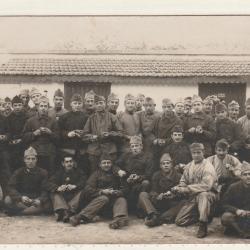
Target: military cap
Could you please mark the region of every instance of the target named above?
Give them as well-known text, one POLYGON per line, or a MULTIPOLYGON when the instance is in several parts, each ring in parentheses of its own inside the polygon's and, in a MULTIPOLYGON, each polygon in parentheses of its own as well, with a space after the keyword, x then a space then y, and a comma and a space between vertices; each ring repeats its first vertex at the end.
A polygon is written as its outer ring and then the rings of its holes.
POLYGON ((207 96, 203 101, 203 103, 209 103, 213 104, 214 101, 213 100, 211 96, 207 96))
POLYGON ((165 153, 161 156, 160 161, 161 162, 168 161, 172 161, 172 159, 169 153, 165 153))
POLYGON ((234 100, 233 100, 228 104, 228 108, 233 107, 238 107, 239 108, 240 107, 239 103, 234 100))
POLYGON ((184 131, 182 127, 183 126, 177 125, 176 125, 171 129, 171 133, 178 132, 179 133, 183 133, 184 131))
POLYGON ((5 100, 2 98, 0 98, 0 103, 5 103, 5 100))
POLYGON ((111 158, 110 154, 106 153, 102 153, 101 157, 100 158, 100 162, 103 160, 108 160, 112 161, 112 156, 111 158))
POLYGON ((155 103, 154 99, 150 97, 146 97, 144 103, 144 104, 147 103, 151 102, 155 104, 155 103))
POLYGON ((243 162, 241 166, 241 174, 243 174, 245 172, 250 171, 250 164, 248 162, 244 161, 243 162))
POLYGON ((250 98, 248 98, 245 103, 245 107, 246 106, 250 105, 250 98))
POLYGON ((228 149, 229 148, 229 144, 226 139, 221 139, 217 141, 216 144, 216 148, 219 147, 217 148, 228 149))
POLYGON ((34 87, 33 87, 30 92, 30 95, 31 97, 36 94, 41 94, 41 92, 37 89, 34 87))
POLYGON ((215 112, 220 112, 227 111, 227 108, 225 104, 220 102, 221 103, 217 103, 215 106, 215 112))
POLYGON ((143 99, 145 99, 145 95, 141 94, 138 94, 136 98, 136 100, 141 99, 145 100, 143 99))
POLYGON ((7 102, 11 102, 11 99, 9 97, 5 97, 4 101, 7 102))
POLYGON ((39 97, 38 101, 39 105, 41 102, 45 102, 49 104, 49 100, 45 95, 44 97, 43 95, 39 97))
POLYGON ((61 89, 57 89, 54 94, 54 98, 56 96, 60 97, 64 97, 64 94, 61 89))
POLYGON ((192 104, 196 103, 197 102, 203 103, 203 102, 201 97, 197 95, 194 95, 192 99, 192 104))
POLYGON ((12 104, 17 103, 22 103, 22 99, 18 96, 16 95, 12 100, 12 104))
POLYGON ((184 105, 189 105, 191 108, 192 102, 192 97, 185 97, 184 100, 184 105))
POLYGON ((132 136, 130 139, 130 144, 142 144, 142 140, 141 136, 140 136, 134 135, 136 136, 132 136))
POLYGON ((71 102, 75 102, 73 101, 79 102, 83 102, 82 96, 79 94, 73 94, 73 96, 71 98, 71 102))
POLYGON ((192 143, 190 146, 190 150, 192 151, 197 150, 204 150, 204 145, 201 143, 192 143))
POLYGON ((182 98, 178 98, 175 103, 175 105, 179 103, 183 103, 184 105, 184 100, 182 98))
POLYGON ((165 98, 162 100, 162 104, 170 105, 174 106, 173 102, 168 98, 165 98))
POLYGON ((95 95, 94 100, 95 103, 102 101, 106 102, 104 101, 106 101, 104 96, 95 95))
POLYGON ((96 95, 94 91, 93 90, 89 90, 91 91, 85 93, 85 95, 84 99, 94 99, 95 95, 96 95))
POLYGON ((125 101, 130 100, 135 100, 135 97, 133 95, 129 94, 128 93, 125 97, 125 101))
POLYGON ((24 157, 31 156, 37 156, 37 152, 36 151, 33 147, 29 147, 28 149, 24 151, 24 157))
POLYGON ((24 89, 20 91, 20 95, 23 95, 28 96, 29 94, 29 90, 28 89, 24 89))
POLYGON ((108 101, 115 100, 119 100, 119 99, 118 95, 117 95, 113 93, 111 93, 108 97, 108 101))

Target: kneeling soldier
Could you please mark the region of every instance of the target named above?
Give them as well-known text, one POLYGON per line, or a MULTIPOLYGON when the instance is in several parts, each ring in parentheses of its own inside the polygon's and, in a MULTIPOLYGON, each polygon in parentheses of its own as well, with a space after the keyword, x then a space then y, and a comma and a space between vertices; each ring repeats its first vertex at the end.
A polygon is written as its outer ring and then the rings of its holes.
POLYGON ((64 155, 62 163, 62 168, 53 175, 49 180, 48 189, 51 193, 51 197, 56 219, 58 221, 69 222, 69 217, 76 213, 79 206, 80 197, 83 189, 86 183, 86 178, 82 170, 78 167, 73 159, 73 157, 69 155, 64 155))
POLYGON ((225 234, 232 234, 236 233, 242 238, 250 238, 250 194, 249 196, 250 190, 250 164, 245 161, 242 165, 241 177, 240 181, 232 184, 228 189, 224 196, 222 201, 225 212, 222 216, 222 224, 226 227, 225 234))
POLYGON ((172 187, 176 186, 179 183, 181 176, 175 169, 171 158, 169 154, 166 153, 161 156, 160 162, 160 170, 155 173, 152 178, 152 188, 150 193, 144 192, 140 192, 138 206, 146 213, 145 224, 150 227, 156 226, 165 223, 174 223, 176 216, 183 205, 183 201, 182 201, 170 191, 172 187))
POLYGON ((197 238, 204 238, 207 234, 207 224, 211 216, 211 211, 215 202, 217 198, 217 176, 215 170, 213 166, 208 160, 204 159, 204 148, 203 144, 197 143, 193 143, 190 147, 191 152, 193 160, 186 166, 179 185, 173 188, 172 187, 172 192, 186 195, 189 199, 186 204, 182 207, 177 216, 175 221, 178 226, 186 226, 190 225, 194 223, 199 219, 199 228, 197 234, 197 238))
POLYGON ((113 168, 111 159, 109 155, 102 155, 100 162, 100 168, 95 171, 89 178, 86 185, 84 198, 88 201, 90 201, 90 203, 76 215, 70 218, 70 222, 72 226, 78 226, 81 222, 85 224, 91 222, 94 217, 99 214, 102 213, 113 211, 113 221, 109 224, 110 228, 115 229, 120 228, 128 224, 128 219, 127 202, 124 196, 127 190, 126 185, 122 184, 122 180, 117 176, 113 172, 113 168))
POLYGON ((40 214, 45 211, 49 208, 48 197, 48 193, 46 189, 47 181, 47 171, 38 167, 37 166, 37 153, 34 148, 30 147, 25 151, 24 155, 24 159, 25 167, 20 168, 16 170, 12 176, 9 181, 8 188, 8 196, 5 197, 5 204, 9 214, 29 215, 33 215, 40 214))

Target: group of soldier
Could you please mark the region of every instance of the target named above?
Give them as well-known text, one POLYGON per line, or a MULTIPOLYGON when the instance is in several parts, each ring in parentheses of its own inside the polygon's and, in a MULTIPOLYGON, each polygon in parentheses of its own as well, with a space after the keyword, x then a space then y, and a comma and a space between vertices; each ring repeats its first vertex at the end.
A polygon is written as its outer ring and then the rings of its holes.
POLYGON ((164 224, 174 223, 178 226, 187 226, 198 222, 197 238, 206 237, 208 225, 215 216, 220 217, 226 235, 237 235, 243 238, 250 238, 250 162, 250 99, 246 99, 244 116, 239 119, 240 107, 236 100, 227 104, 216 96, 209 96, 203 100, 197 95, 178 100, 174 103, 168 98, 163 98, 161 110, 157 111, 154 99, 143 95, 134 96, 128 93, 124 100, 124 111, 117 111, 120 104, 118 96, 112 93, 106 99, 90 90, 84 97, 74 93, 70 101, 70 110, 64 109, 64 93, 59 89, 55 91, 51 108, 48 97, 35 88, 29 90, 23 90, 11 100, 10 98, 0 99, 0 177, 2 192, 2 208, 9 216, 18 215, 35 215, 43 213, 54 213, 57 222, 61 221, 75 226, 97 221, 99 216, 106 216, 112 218, 109 227, 114 230, 128 225, 129 219, 128 214, 133 213, 144 220, 146 226, 152 227, 164 224), (28 106, 32 103, 33 107, 28 106))

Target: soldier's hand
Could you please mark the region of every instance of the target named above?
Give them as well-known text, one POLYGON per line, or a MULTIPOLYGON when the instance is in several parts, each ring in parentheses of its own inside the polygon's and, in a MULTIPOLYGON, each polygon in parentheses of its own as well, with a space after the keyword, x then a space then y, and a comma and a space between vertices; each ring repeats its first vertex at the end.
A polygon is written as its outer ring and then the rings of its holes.
POLYGON ((193 127, 189 129, 188 131, 189 133, 193 133, 197 130, 193 127))
POLYGON ((52 134, 52 132, 49 128, 45 127, 44 127, 42 131, 44 133, 48 134, 52 134))
POLYGON ((158 200, 162 200, 164 196, 164 193, 160 193, 156 198, 158 200))
POLYGON ((111 134, 108 132, 103 132, 102 135, 102 137, 107 137, 111 134))
POLYGON ((203 132, 203 130, 201 126, 197 126, 196 129, 196 133, 202 134, 203 132))
POLYGON ((21 139, 14 139, 16 140, 12 140, 12 144, 16 144, 15 145, 21 142, 23 140, 21 139))
POLYGON ((159 139, 158 142, 159 147, 160 146, 164 146, 166 144, 166 140, 164 139, 159 139))
POLYGON ((75 130, 75 135, 78 137, 82 137, 83 133, 83 130, 75 130))
POLYGON ((98 136, 96 135, 92 135, 91 140, 93 142, 94 142, 98 140, 98 136))
POLYGON ((34 199, 32 203, 35 207, 37 207, 41 205, 41 201, 38 199, 34 199))
POLYGON ((76 185, 68 184, 67 187, 68 190, 72 190, 76 189, 77 186, 76 185))
POLYGON ((101 190, 101 192, 99 193, 106 195, 111 195, 113 191, 113 189, 110 188, 106 189, 101 190))
POLYGON ((71 138, 75 137, 76 135, 75 131, 71 131, 68 133, 68 137, 71 138))
POLYGON ((230 171, 233 171, 234 169, 232 165, 227 163, 226 165, 225 163, 225 168, 230 171))
POLYGON ((247 212, 246 210, 238 209, 236 211, 236 215, 240 217, 246 217, 248 213, 247 212))
POLYGON ((7 136, 5 135, 0 135, 0 140, 3 141, 7 140, 7 136))
POLYGON ((58 187, 57 190, 58 192, 62 192, 66 191, 67 187, 67 185, 62 185, 58 187))
POLYGON ((25 205, 29 205, 33 202, 32 201, 29 197, 25 196, 23 196, 22 195, 21 200, 25 205))
POLYGON ((126 176, 127 173, 123 170, 119 170, 118 172, 118 176, 122 178, 122 177, 126 176))
POLYGON ((32 133, 36 136, 42 135, 41 134, 41 130, 39 129, 36 130, 32 133))
POLYGON ((153 142, 154 145, 158 145, 158 139, 154 139, 153 142))
POLYGON ((119 190, 112 190, 112 195, 119 196, 123 195, 121 194, 123 193, 119 190))

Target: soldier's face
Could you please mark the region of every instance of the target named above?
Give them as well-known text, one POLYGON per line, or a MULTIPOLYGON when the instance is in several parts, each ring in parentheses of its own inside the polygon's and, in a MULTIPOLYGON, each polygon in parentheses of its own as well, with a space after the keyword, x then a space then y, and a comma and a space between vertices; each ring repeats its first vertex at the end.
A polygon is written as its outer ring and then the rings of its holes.
POLYGON ((97 112, 100 112, 105 110, 106 105, 105 101, 99 101, 95 103, 95 107, 97 112))
POLYGON ((198 113, 202 111, 203 107, 202 103, 200 102, 195 102, 194 104, 193 102, 192 108, 193 106, 194 113, 198 113))
POLYGON ((184 112, 189 112, 191 109, 191 105, 189 104, 184 104, 184 112))
POLYGON ((63 97, 55 96, 53 100, 54 102, 54 106, 57 108, 62 108, 64 102, 64 98, 63 97))
POLYGON ((197 163, 201 162, 204 158, 204 154, 203 150, 201 150, 195 149, 197 150, 193 150, 191 151, 192 159, 193 159, 195 163, 197 163))
POLYGON ((213 108, 213 104, 209 102, 204 103, 204 104, 203 108, 204 106, 204 111, 208 112, 212 112, 213 108))
POLYGON ((176 113, 180 114, 184 113, 184 104, 182 103, 178 103, 175 105, 175 109, 176 113))
POLYGON ((5 102, 5 110, 11 110, 12 104, 11 102, 5 102))
POLYGON ((74 166, 74 162, 72 157, 65 157, 62 163, 62 164, 66 171, 67 171, 71 170, 74 166))
POLYGON ((80 111, 81 111, 81 110, 83 106, 83 102, 78 101, 75 101, 71 102, 71 107, 73 112, 80 111))
POLYGON ((27 105, 29 101, 29 97, 30 96, 21 94, 20 97, 24 105, 27 105))
POLYGON ((141 153, 143 148, 142 144, 137 143, 133 143, 131 144, 130 145, 130 149, 133 155, 136 155, 141 153))
POLYGON ((245 171, 241 174, 241 178, 244 184, 248 186, 250 186, 250 170, 246 171, 245 171))
POLYGON ((110 110, 116 111, 118 109, 119 105, 119 100, 117 99, 113 99, 115 100, 111 100, 108 102, 108 106, 110 110))
POLYGON ((173 105, 171 104, 167 104, 163 103, 162 105, 162 109, 164 113, 169 113, 167 112, 173 111, 173 105))
POLYGON ((234 119, 236 119, 238 117, 239 113, 239 108, 237 107, 232 107, 228 109, 229 118, 230 117, 234 119))
POLYGON ((154 113, 155 109, 155 105, 156 106, 154 102, 146 102, 144 105, 144 107, 146 114, 150 114, 149 115, 154 113))
POLYGON ((142 107, 144 103, 144 99, 140 98, 138 100, 137 98, 135 102, 136 108, 141 108, 142 107))
POLYGON ((13 111, 16 113, 18 113, 22 111, 24 105, 22 104, 24 103, 13 103, 13 111))
POLYGON ((31 96, 31 98, 32 102, 36 105, 40 104, 39 103, 39 99, 41 95, 41 94, 38 93, 31 96))
POLYGON ((183 139, 183 133, 181 132, 173 132, 171 136, 173 140, 173 141, 178 143, 182 141, 183 139))
POLYGON ((250 105, 247 105, 245 109, 246 114, 249 118, 250 116, 250 105))
POLYGON ((85 100, 85 105, 86 109, 93 109, 94 107, 94 98, 88 98, 86 99, 85 100))
POLYGON ((49 105, 47 102, 40 102, 39 106, 38 107, 38 112, 43 115, 48 113, 49 105))
POLYGON ((111 160, 103 160, 100 162, 100 166, 102 170, 106 172, 111 170, 112 164, 111 160))
POLYGON ((171 160, 164 160, 166 161, 162 161, 160 164, 160 166, 161 170, 165 172, 166 173, 167 173, 171 172, 173 165, 171 160))
POLYGON ((35 167, 37 162, 37 157, 35 156, 27 156, 23 158, 25 159, 24 160, 26 167, 30 169, 35 167))
POLYGON ((125 103, 125 109, 129 112, 133 112, 135 109, 135 101, 133 100, 127 100, 125 103))
POLYGON ((225 149, 219 147, 216 147, 215 150, 216 154, 219 159, 224 159, 226 155, 228 152, 228 151, 229 150, 225 149))
POLYGON ((219 120, 225 119, 227 116, 227 112, 225 111, 217 111, 216 114, 216 118, 219 120))

